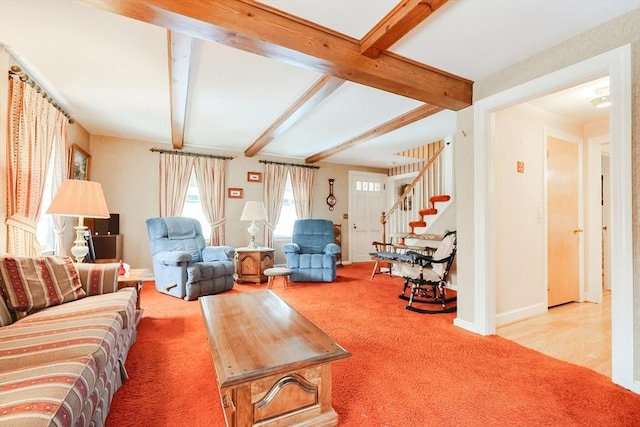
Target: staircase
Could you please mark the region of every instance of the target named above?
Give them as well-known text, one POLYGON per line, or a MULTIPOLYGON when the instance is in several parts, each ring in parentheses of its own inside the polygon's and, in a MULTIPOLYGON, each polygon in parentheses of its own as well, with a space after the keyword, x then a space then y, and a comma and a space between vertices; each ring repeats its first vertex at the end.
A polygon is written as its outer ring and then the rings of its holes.
POLYGON ((405 190, 387 213, 383 212, 381 218, 383 231, 382 242, 388 242, 400 247, 404 246, 412 248, 428 246, 428 241, 439 240, 439 236, 428 234, 430 227, 438 216, 444 211, 451 201, 451 196, 446 193, 445 189, 449 188, 445 182, 447 174, 445 170, 446 165, 442 158, 444 144, 440 144, 438 149, 434 152, 410 184, 403 184, 401 188, 405 190))
POLYGON ((452 198, 448 195, 436 195, 429 198, 430 208, 422 209, 419 210, 418 213, 420 215, 420 219, 416 221, 411 221, 408 223, 410 230, 408 234, 401 236, 401 243, 404 244, 407 237, 416 237, 417 235, 421 235, 423 230, 416 231, 417 228, 421 228, 426 229, 428 225, 427 220, 426 222, 425 217, 438 215, 438 210, 436 207, 436 203, 440 202, 442 203, 447 202, 452 198))

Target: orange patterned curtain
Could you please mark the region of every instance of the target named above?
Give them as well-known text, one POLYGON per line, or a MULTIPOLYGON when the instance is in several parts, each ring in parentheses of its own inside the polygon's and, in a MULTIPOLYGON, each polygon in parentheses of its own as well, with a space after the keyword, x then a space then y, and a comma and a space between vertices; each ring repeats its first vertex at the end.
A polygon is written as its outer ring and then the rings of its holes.
POLYGON ((7 154, 7 232, 9 253, 20 256, 39 256, 41 252, 36 233, 48 165, 56 133, 62 132, 61 128, 66 129, 66 118, 37 92, 35 88, 18 79, 12 78, 9 82, 9 114, 7 154))

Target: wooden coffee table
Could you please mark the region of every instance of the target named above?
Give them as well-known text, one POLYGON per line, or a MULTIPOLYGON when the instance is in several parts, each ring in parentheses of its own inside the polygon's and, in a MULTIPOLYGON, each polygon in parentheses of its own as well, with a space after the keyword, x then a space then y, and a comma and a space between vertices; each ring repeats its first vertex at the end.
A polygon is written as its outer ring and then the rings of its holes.
POLYGON ((207 331, 210 351, 216 372, 216 378, 227 426, 334 426, 338 424, 338 416, 331 404, 331 362, 352 356, 330 337, 270 291, 265 290, 250 292, 212 295, 199 298, 207 331))

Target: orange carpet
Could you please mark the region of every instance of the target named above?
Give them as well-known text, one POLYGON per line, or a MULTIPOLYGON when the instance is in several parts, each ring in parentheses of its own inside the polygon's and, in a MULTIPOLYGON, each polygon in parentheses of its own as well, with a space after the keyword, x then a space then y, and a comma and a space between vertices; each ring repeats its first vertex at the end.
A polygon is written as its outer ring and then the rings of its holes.
MULTIPOLYGON (((402 286, 401 279, 378 274, 372 282, 368 278, 373 264, 366 263, 340 267, 338 280, 331 284, 292 284, 287 290, 273 289, 276 293, 352 353, 353 357, 333 363, 333 405, 343 426, 640 426, 640 396, 612 384, 609 378, 584 368, 553 359, 496 336, 482 337, 453 326, 454 314, 423 315, 404 310, 404 301, 396 298, 402 286)), ((148 282, 142 292, 141 302, 145 312, 138 330, 138 340, 131 349, 127 362, 130 378, 115 395, 107 422, 107 427, 169 426, 192 427, 223 426, 224 422, 198 301, 188 302, 158 293, 148 282)), ((264 285, 237 285, 232 293, 266 288, 264 285)))

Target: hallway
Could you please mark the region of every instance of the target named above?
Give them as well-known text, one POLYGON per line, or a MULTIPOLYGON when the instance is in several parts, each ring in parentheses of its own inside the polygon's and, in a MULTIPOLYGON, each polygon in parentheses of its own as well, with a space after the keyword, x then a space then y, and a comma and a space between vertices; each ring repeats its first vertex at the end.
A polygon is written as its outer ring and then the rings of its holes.
POLYGON ((611 296, 610 291, 604 291, 602 304, 586 303, 571 303, 551 308, 543 315, 506 325, 497 328, 497 335, 555 358, 586 367, 611 378, 611 296))

